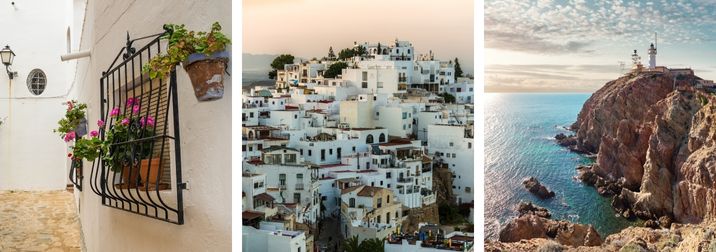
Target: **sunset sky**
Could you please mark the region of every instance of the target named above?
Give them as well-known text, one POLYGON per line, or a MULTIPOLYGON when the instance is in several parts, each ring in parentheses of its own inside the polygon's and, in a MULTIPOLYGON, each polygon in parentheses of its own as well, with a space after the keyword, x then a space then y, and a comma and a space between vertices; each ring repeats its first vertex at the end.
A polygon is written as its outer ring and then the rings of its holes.
POLYGON ((490 92, 592 92, 609 80, 619 77, 621 72, 619 61, 626 63, 624 71, 628 71, 631 66, 630 55, 635 48, 641 56, 643 64, 648 64, 647 47, 653 42, 654 32, 658 33, 657 65, 672 67, 691 67, 699 77, 716 80, 716 1, 674 1, 668 0, 646 1, 594 1, 576 0, 562 1, 540 0, 525 1, 519 0, 485 0, 485 58, 486 90, 490 92))
MULTIPOLYGON (((394 1, 370 0, 248 0, 243 2, 243 54, 266 54, 273 55, 288 53, 301 58, 321 57, 327 55, 329 46, 333 47, 336 54, 341 48, 352 47, 354 41, 360 42, 392 42, 396 39, 411 41, 417 53, 427 53, 431 49, 437 58, 445 61, 459 58, 464 72, 473 74, 473 46, 474 36, 473 0, 425 1, 401 0, 394 1)), ((245 68, 258 67, 266 64, 244 61, 245 68)))

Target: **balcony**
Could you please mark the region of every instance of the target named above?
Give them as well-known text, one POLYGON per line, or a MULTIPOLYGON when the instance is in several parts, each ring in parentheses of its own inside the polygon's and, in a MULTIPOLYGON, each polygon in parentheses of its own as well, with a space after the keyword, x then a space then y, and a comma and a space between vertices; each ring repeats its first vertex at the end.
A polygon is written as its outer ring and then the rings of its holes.
POLYGON ((285 184, 281 184, 280 186, 279 184, 279 189, 282 190, 287 190, 287 186, 285 184))
POLYGON ((398 183, 413 183, 414 178, 413 177, 410 177, 406 178, 398 178, 398 183))
POLYGON ((304 184, 302 183, 297 183, 295 186, 295 190, 300 190, 298 191, 304 190, 304 184))

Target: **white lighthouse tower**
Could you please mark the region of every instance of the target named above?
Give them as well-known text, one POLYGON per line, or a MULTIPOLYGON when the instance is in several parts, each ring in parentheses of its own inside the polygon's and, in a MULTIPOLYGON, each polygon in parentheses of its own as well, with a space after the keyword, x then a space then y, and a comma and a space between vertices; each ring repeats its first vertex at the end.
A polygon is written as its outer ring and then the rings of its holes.
POLYGON ((656 58, 657 50, 656 46, 657 40, 657 35, 655 32, 655 39, 654 44, 653 42, 648 50, 649 58, 649 70, 655 70, 656 66, 656 58))

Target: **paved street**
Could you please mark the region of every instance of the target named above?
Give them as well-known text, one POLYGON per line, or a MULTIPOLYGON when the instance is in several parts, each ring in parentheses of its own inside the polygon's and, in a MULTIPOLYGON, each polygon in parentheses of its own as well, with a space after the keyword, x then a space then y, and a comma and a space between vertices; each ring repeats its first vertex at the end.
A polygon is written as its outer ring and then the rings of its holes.
POLYGON ((340 251, 342 238, 340 229, 340 222, 338 218, 330 217, 321 222, 319 237, 317 244, 320 251, 325 251, 329 252, 334 251, 340 251))
POLYGON ((80 251, 80 226, 73 202, 72 193, 65 191, 29 192, 9 191, 0 191, 0 251, 54 251, 58 252, 69 251, 80 251))

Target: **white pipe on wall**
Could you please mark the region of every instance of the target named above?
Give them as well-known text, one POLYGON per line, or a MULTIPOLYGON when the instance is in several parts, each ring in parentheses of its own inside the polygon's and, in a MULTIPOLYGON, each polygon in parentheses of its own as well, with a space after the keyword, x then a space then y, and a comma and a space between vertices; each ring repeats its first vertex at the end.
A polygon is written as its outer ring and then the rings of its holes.
POLYGON ((92 50, 84 50, 86 51, 81 51, 79 52, 62 55, 61 56, 61 61, 65 61, 82 58, 89 57, 90 57, 90 51, 92 50))

